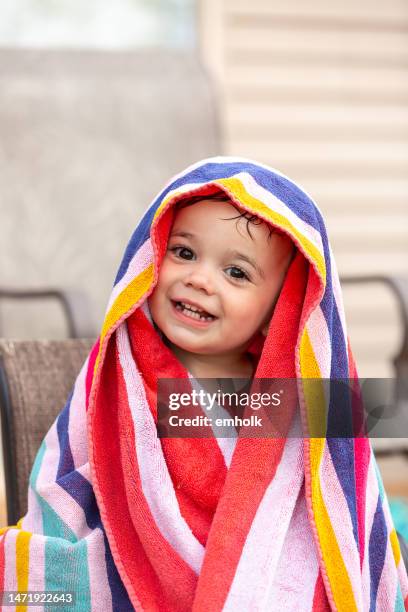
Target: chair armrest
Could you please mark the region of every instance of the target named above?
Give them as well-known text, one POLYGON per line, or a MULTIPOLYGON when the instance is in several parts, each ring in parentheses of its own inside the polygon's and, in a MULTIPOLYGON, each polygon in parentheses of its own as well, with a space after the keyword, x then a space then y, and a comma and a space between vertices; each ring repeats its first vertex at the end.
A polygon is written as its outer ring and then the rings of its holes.
POLYGON ((95 328, 92 322, 90 304, 86 294, 78 290, 62 290, 54 288, 36 289, 10 289, 0 288, 0 298, 21 300, 44 299, 50 298, 58 301, 64 313, 68 330, 68 337, 73 338, 92 338, 96 336, 95 328))

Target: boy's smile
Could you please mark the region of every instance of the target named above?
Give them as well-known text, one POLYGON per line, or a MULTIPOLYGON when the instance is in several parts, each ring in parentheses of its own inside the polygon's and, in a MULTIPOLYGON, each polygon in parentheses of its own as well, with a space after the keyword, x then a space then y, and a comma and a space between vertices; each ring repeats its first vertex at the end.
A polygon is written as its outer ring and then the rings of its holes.
POLYGON ((247 230, 247 218, 237 218, 237 210, 230 203, 211 200, 203 200, 177 211, 169 239, 167 251, 162 262, 157 285, 148 302, 153 320, 166 337, 171 348, 186 367, 194 371, 193 362, 211 364, 226 376, 232 376, 232 371, 239 370, 248 359, 245 354, 254 336, 268 324, 289 264, 294 244, 289 238, 279 233, 272 233, 269 238, 269 227, 264 223, 258 225, 250 224, 250 236, 247 230))

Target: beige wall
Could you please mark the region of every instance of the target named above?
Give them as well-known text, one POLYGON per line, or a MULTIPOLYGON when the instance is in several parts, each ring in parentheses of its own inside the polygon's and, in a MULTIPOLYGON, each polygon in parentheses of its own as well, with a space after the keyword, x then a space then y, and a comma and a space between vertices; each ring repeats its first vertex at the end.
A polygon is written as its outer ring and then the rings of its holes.
MULTIPOLYGON (((284 3, 272 0, 201 0, 199 14, 201 56, 218 85, 224 153, 252 157, 277 168, 303 185, 319 205, 325 217, 340 274, 389 273, 407 274, 408 250, 408 38, 408 4, 401 0, 354 1, 290 0, 284 3)), ((399 347, 400 329, 396 300, 381 284, 345 289, 345 302, 349 333, 361 376, 393 376, 390 359, 399 347)))

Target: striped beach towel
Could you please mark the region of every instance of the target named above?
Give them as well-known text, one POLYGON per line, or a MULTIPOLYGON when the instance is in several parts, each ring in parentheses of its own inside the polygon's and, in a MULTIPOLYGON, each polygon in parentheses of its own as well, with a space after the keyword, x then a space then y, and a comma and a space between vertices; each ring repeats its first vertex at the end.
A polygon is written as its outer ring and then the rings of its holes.
MULTIPOLYGON (((240 158, 218 157, 198 162, 170 180, 146 212, 130 240, 116 278, 100 336, 78 376, 68 402, 43 440, 30 476, 27 514, 16 525, 2 530, 0 538, 0 580, 3 591, 46 591, 75 592, 75 604, 65 603, 62 609, 99 612, 136 610, 168 612, 265 611, 399 611, 408 610, 408 582, 386 496, 369 441, 364 438, 318 438, 289 436, 285 438, 157 438, 157 378, 189 378, 188 374, 153 327, 146 300, 157 280, 176 201, 223 190, 236 204, 274 225, 291 237, 297 249, 287 273, 259 359, 256 378, 297 378, 299 387, 301 421, 306 425, 314 409, 312 397, 302 389, 302 378, 355 378, 357 374, 348 341, 339 279, 322 216, 314 201, 296 184, 270 167, 240 158)), ((50 609, 49 604, 40 604, 32 610, 50 609)))

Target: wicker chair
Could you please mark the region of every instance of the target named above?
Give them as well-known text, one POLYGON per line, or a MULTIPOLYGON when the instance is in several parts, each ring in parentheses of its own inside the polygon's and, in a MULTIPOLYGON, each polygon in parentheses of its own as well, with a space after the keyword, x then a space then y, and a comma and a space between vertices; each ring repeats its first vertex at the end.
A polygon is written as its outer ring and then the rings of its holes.
POLYGON ((13 524, 27 512, 27 495, 29 475, 37 452, 48 429, 65 404, 76 377, 93 344, 93 340, 72 339, 57 341, 13 341, 0 339, 0 404, 2 428, 2 437, 8 524, 13 524))

